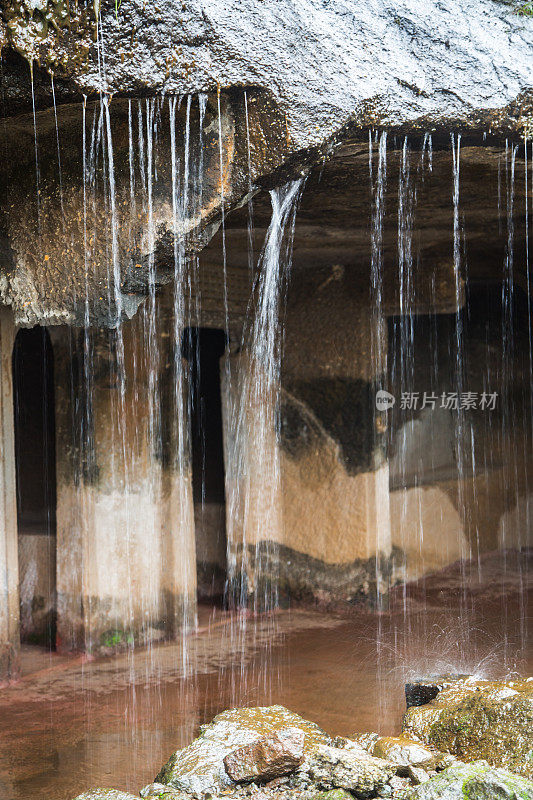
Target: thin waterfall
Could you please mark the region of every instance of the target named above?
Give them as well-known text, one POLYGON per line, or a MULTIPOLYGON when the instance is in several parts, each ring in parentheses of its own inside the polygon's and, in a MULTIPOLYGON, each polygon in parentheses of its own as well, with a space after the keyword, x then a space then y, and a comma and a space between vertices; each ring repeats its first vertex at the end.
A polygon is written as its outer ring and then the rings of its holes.
POLYGON ((39 154, 37 124, 37 117, 35 95, 34 78, 33 61, 30 65, 31 88, 33 121, 34 141, 35 177, 36 191, 37 223, 38 237, 41 238, 41 217, 40 213, 41 207, 40 187, 41 179, 40 175, 39 154))
MULTIPOLYGON (((178 530, 181 536, 180 552, 185 554, 191 545, 187 541, 187 535, 193 526, 192 509, 185 482, 188 477, 188 460, 189 438, 185 411, 186 395, 185 376, 182 357, 182 338, 186 323, 185 297, 187 276, 186 245, 185 224, 190 202, 189 184, 190 176, 190 131, 191 99, 190 95, 187 99, 184 141, 183 176, 179 175, 179 162, 177 154, 176 121, 177 98, 169 98, 172 187, 174 279, 173 290, 173 333, 172 338, 173 364, 173 412, 175 428, 173 435, 176 480, 178 484, 174 503, 178 505, 178 530)), ((193 622, 188 594, 186 589, 181 612, 180 627, 186 633, 193 622)), ((178 556, 180 569, 180 585, 186 588, 190 585, 190 559, 178 556)), ((182 655, 182 667, 185 673, 188 668, 187 649, 183 640, 182 655)), ((200 132, 203 120, 200 114, 200 132)))
MULTIPOLYGON (((453 272, 454 276, 456 316, 455 325, 455 371, 456 391, 460 397, 464 386, 463 340, 463 325, 462 308, 463 304, 462 277, 460 214, 460 173, 461 135, 451 134, 453 182, 453 272)), ((459 408, 456 434, 459 498, 459 507, 464 518, 464 499, 463 495, 464 473, 463 435, 464 423, 463 414, 459 408)))
POLYGON ((248 229, 248 262, 251 279, 253 278, 254 266, 254 244, 253 240, 254 236, 253 223, 253 194, 252 175, 251 152, 250 130, 249 123, 248 94, 245 90, 244 95, 245 118, 246 126, 247 161, 248 173, 248 221, 247 225, 248 229))
POLYGON ((369 164, 370 168, 370 177, 373 200, 371 227, 371 265, 370 270, 371 290, 371 308, 375 318, 372 328, 371 353, 372 364, 374 365, 378 383, 382 382, 382 376, 386 370, 385 335, 385 322, 383 314, 383 268, 384 264, 383 243, 383 227, 385 211, 386 176, 387 134, 384 130, 380 135, 379 142, 377 175, 375 185, 372 185, 372 151, 370 142, 369 164))
MULTIPOLYGON (((460 561, 461 583, 460 623, 463 630, 468 630, 469 623, 466 570, 467 559, 472 555, 471 546, 468 540, 468 510, 465 497, 466 473, 466 415, 461 401, 465 388, 464 320, 464 300, 463 283, 466 264, 461 252, 462 234, 460 219, 460 192, 461 134, 451 133, 452 168, 453 237, 453 269, 455 293, 455 362, 454 387, 458 400, 455 410, 455 453, 457 468, 457 503, 460 520, 463 528, 465 545, 461 545, 461 556, 460 561)), ((464 662, 466 655, 462 640, 459 647, 459 658, 464 662)))
POLYGON ((57 112, 54 78, 53 72, 51 75, 51 86, 53 105, 56 140, 58 167, 58 175, 60 198, 60 202, 62 223, 63 231, 65 222, 64 215, 63 186, 63 181, 61 159, 61 153, 57 112))
MULTIPOLYGON (((415 285, 413 277, 413 260, 412 245, 416 191, 410 168, 410 150, 408 138, 404 137, 399 168, 397 228, 398 274, 398 295, 399 319, 398 326, 400 363, 393 368, 398 370, 398 377, 402 396, 409 398, 405 408, 409 414, 410 394, 414 386, 414 320, 415 304, 414 299, 415 285)), ((410 420, 407 415, 396 444, 399 454, 400 478, 402 485, 407 486, 407 454, 410 420)), ((408 525, 408 502, 406 494, 402 505, 400 526, 403 534, 408 525)), ((408 627, 409 621, 406 609, 406 583, 403 579, 403 598, 404 618, 408 627)), ((423 530, 420 526, 419 536, 423 538, 423 530)))
MULTIPOLYGON (((161 450, 161 407, 159 377, 161 354, 157 323, 156 262, 155 258, 156 226, 154 215, 154 184, 155 180, 157 140, 156 113, 157 98, 147 98, 145 102, 144 116, 139 117, 145 124, 146 192, 147 225, 146 244, 147 255, 148 297, 143 312, 145 350, 144 356, 148 378, 148 409, 147 454, 150 466, 149 471, 148 490, 150 501, 156 505, 160 496, 161 478, 158 460, 161 450)), ((148 589, 146 599, 149 608, 155 607, 158 582, 154 574, 150 573, 147 577, 148 589)), ((157 522, 154 514, 149 522, 149 537, 153 542, 157 537, 157 522)), ((147 631, 146 638, 150 640, 147 631)))
MULTIPOLYGON (((261 535, 276 537, 278 530, 280 469, 276 438, 280 392, 280 360, 281 352, 280 309, 290 268, 292 238, 296 208, 303 183, 298 180, 270 192, 272 216, 258 264, 258 273, 255 286, 253 321, 242 342, 239 385, 235 390, 237 397, 228 413, 233 429, 233 448, 229 465, 231 486, 228 515, 228 580, 231 593, 236 590, 237 604, 244 608, 252 597, 256 609, 276 607, 277 587, 275 580, 261 587, 263 561, 275 562, 275 551, 263 553, 261 535), (283 247, 286 231, 288 241, 283 247)), ((276 548, 274 541, 268 547, 276 548)))
MULTIPOLYGON (((379 136, 377 169, 375 183, 373 179, 373 146, 371 134, 369 137, 369 174, 372 205, 371 222, 370 300, 371 306, 371 361, 374 374, 374 384, 377 391, 383 390, 386 379, 387 359, 386 321, 383 308, 384 264, 384 242, 383 242, 387 180, 387 132, 383 130, 379 136)), ((383 551, 379 509, 376 508, 377 527, 375 549, 376 607, 380 612, 383 604, 382 589, 383 580, 382 565, 383 551)), ((382 655, 381 651, 382 635, 382 619, 379 615, 376 636, 378 683, 382 684, 382 655)), ((380 692, 380 707, 384 695, 380 692)), ((375 450, 379 450, 379 444, 375 442, 375 450)), ((374 468, 382 465, 375 463, 374 468)), ((376 503, 382 502, 380 497, 376 503)))
MULTIPOLYGON (((502 346, 501 395, 502 406, 501 439, 504 457, 503 481, 509 504, 518 506, 518 477, 516 473, 517 462, 513 432, 517 415, 512 390, 512 372, 515 354, 514 341, 514 321, 513 317, 515 300, 514 285, 514 236, 515 232, 514 215, 515 175, 517 145, 506 143, 505 164, 506 239, 502 281, 502 346), (515 486, 515 498, 511 497, 515 486)), ((505 586, 509 565, 508 561, 509 533, 507 529, 507 519, 503 518, 499 540, 503 562, 502 582, 505 586)), ((505 667, 509 669, 508 612, 508 604, 504 601, 503 607, 504 647, 503 656, 505 667)), ((520 541, 516 544, 520 547, 520 541)))
POLYGON ((220 184, 219 188, 220 196, 222 247, 223 281, 224 293, 224 304, 225 326, 226 334, 229 341, 229 319, 228 296, 227 273, 227 255, 226 238, 225 217, 226 213, 225 206, 226 201, 224 184, 225 178, 224 153, 222 123, 221 96, 220 85, 217 88, 217 109, 218 115, 217 119, 218 131, 219 157, 219 178, 220 184))
MULTIPOLYGON (((185 631, 194 620, 186 588, 191 581, 190 534, 193 525, 191 499, 187 484, 189 476, 186 392, 181 354, 181 337, 186 324, 187 261, 185 235, 187 218, 195 211, 190 204, 202 195, 203 165, 199 175, 194 165, 194 188, 189 192, 191 171, 190 148, 192 97, 188 102, 183 146, 176 143, 176 101, 171 97, 169 138, 172 169, 169 203, 173 210, 174 276, 171 338, 163 331, 156 273, 156 205, 159 201, 158 164, 162 112, 158 98, 137 106, 138 131, 134 130, 135 115, 132 100, 127 105, 128 149, 119 173, 115 162, 112 106, 107 96, 95 105, 91 123, 86 102, 82 106, 83 184, 83 229, 85 288, 82 347, 83 381, 72 378, 72 409, 83 409, 79 437, 73 417, 73 435, 79 443, 79 493, 80 526, 90 526, 94 514, 100 513, 91 488, 96 462, 94 435, 95 413, 101 416, 104 393, 94 384, 95 352, 105 356, 114 383, 108 397, 110 437, 106 454, 100 451, 97 458, 109 459, 108 490, 123 509, 123 555, 127 587, 131 586, 132 568, 166 556, 149 544, 159 538, 158 526, 165 513, 157 508, 168 490, 172 527, 180 541, 157 544, 157 548, 171 547, 176 587, 183 589, 184 605, 168 611, 168 624, 185 631), (139 317, 124 324, 122 248, 123 226, 131 258, 147 264, 148 296, 139 317), (107 266, 109 292, 107 299, 109 320, 115 327, 109 332, 93 330, 94 310, 89 299, 89 279, 99 243, 103 241, 108 255, 107 266), (161 418, 163 358, 168 360, 165 341, 171 346, 174 433, 170 444, 172 475, 170 490, 163 487, 161 465, 163 447, 161 418), (106 229, 98 229, 95 212, 101 190, 108 213, 106 229), (144 496, 146 491, 156 513, 147 513, 142 521, 134 510, 144 496), (144 239, 137 240, 139 210, 148 222, 144 239), (139 539, 141 522, 147 532, 146 547, 139 539), (140 388, 146 374, 146 392, 140 388), (180 162, 180 148, 186 155, 180 162), (138 424, 130 424, 135 415, 138 424)), ((152 616, 159 602, 160 580, 154 570, 147 569, 140 601, 144 608, 138 642, 150 643, 153 633, 152 616)), ((138 626, 133 606, 138 606, 132 586, 125 592, 129 609, 122 617, 121 643, 127 644, 132 653, 135 642, 132 631, 138 626)), ((89 608, 87 622, 88 650, 99 645, 91 637, 91 620, 96 610, 89 608)), ((205 97, 201 104, 200 127, 205 113, 205 97)), ((89 535, 89 547, 101 546, 89 535)), ((75 344, 73 340, 72 363, 76 363, 75 344)))

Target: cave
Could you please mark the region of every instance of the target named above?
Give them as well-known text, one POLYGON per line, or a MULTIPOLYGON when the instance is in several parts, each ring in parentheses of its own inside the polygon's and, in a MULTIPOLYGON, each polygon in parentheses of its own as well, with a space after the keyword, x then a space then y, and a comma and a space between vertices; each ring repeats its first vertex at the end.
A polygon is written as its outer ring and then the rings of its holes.
POLYGON ((530 0, 437 0, 363 4, 350 0, 228 0, 222 3, 130 0, 22 0, 0 4, 0 717, 0 797, 65 800, 98 784, 78 800, 147 798, 257 800, 410 798, 511 795, 532 797, 531 635, 533 524, 533 327, 531 269, 533 164, 532 7, 530 0), (264 758, 287 746, 287 763, 265 768, 264 758))
POLYGON ((56 485, 54 384, 54 365, 52 344, 46 328, 37 326, 31 329, 21 329, 16 336, 13 351, 14 417, 19 562, 21 593, 21 642, 36 643, 50 647, 55 647, 55 587, 56 485))
POLYGON ((188 364, 192 474, 192 489, 194 508, 198 597, 200 601, 223 602, 227 577, 225 519, 226 513, 222 413, 221 403, 220 360, 226 349, 226 335, 224 330, 204 328, 190 328, 184 331, 182 349, 188 364))

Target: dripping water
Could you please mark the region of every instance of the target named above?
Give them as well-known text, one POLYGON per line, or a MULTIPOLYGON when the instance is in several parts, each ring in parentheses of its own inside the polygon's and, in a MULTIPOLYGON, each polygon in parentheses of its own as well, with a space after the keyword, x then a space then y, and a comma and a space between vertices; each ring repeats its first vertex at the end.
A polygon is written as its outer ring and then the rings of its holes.
MULTIPOLYGON (((291 261, 296 208, 303 184, 301 179, 271 192, 272 216, 258 264, 258 270, 253 297, 253 318, 244 333, 234 379, 230 383, 225 370, 227 403, 226 414, 231 432, 231 447, 226 466, 228 493, 227 500, 228 582, 226 593, 243 612, 249 606, 256 612, 274 610, 277 605, 278 594, 276 561, 278 557, 276 545, 280 508, 280 469, 277 439, 280 400, 281 312, 291 261)), ((231 634, 241 652, 240 675, 242 683, 246 662, 247 616, 241 613, 231 634)), ((272 678, 266 669, 262 679, 268 683, 272 678)))
POLYGON ((41 240, 41 198, 39 157, 38 140, 37 125, 36 106, 34 80, 33 61, 30 65, 31 89, 34 138, 35 177, 36 185, 37 228, 38 239, 41 240))
POLYGON ((51 74, 51 85, 53 104, 56 139, 58 167, 58 175, 60 196, 61 218, 63 230, 65 226, 63 195, 63 181, 62 174, 61 155, 59 133, 55 90, 54 77, 53 72, 51 74))
POLYGON ((253 278, 254 269, 253 218, 253 188, 252 177, 251 150, 248 103, 248 96, 246 91, 244 91, 245 116, 246 128, 247 157, 248 177, 248 220, 247 224, 248 232, 248 264, 251 278, 253 278))

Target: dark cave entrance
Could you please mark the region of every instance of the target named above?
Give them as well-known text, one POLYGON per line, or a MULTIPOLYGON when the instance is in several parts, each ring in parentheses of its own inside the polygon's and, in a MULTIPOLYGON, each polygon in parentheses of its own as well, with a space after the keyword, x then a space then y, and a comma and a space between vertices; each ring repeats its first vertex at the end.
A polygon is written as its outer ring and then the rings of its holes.
POLYGON ((223 329, 191 328, 185 330, 183 340, 183 354, 189 365, 189 389, 193 495, 195 520, 198 600, 217 604, 223 602, 227 567, 226 551, 225 496, 225 484, 220 369, 220 359, 226 349, 227 338, 223 329))
POLYGON ((56 592, 56 461, 55 434, 54 367, 53 351, 48 330, 41 326, 20 330, 15 339, 12 360, 13 374, 15 450, 21 622, 21 641, 53 647, 55 642, 56 592))

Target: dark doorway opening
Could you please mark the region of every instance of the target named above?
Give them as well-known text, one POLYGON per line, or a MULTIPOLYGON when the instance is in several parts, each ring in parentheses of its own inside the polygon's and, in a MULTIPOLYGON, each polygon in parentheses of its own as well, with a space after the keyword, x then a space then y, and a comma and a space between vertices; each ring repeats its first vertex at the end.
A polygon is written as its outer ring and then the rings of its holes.
POLYGON ((189 387, 191 427, 192 478, 195 521, 198 596, 199 600, 219 603, 223 601, 227 569, 225 511, 225 486, 220 373, 220 359, 226 349, 227 337, 223 330, 203 328, 189 328, 184 331, 183 344, 183 354, 189 365, 189 387))
POLYGON ((55 441, 54 375, 53 352, 49 334, 44 327, 19 330, 15 340, 12 362, 13 370, 15 443, 21 624, 21 641, 54 647, 56 620, 56 539, 56 464, 55 441))

